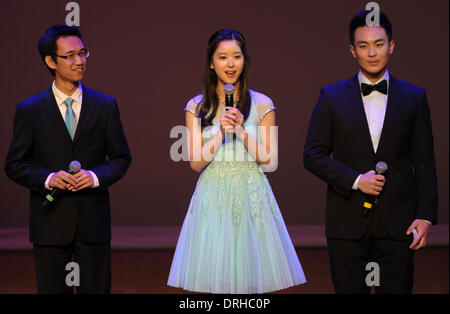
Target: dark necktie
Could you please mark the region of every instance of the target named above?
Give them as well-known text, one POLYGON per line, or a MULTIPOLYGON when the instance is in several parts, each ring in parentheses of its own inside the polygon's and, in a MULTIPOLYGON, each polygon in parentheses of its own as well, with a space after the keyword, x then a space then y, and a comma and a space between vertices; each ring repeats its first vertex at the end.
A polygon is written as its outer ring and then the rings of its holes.
POLYGON ((377 91, 381 93, 386 95, 387 93, 387 82, 388 81, 384 80, 374 85, 364 84, 366 83, 361 83, 361 89, 363 96, 367 96, 368 95, 373 91, 377 91))

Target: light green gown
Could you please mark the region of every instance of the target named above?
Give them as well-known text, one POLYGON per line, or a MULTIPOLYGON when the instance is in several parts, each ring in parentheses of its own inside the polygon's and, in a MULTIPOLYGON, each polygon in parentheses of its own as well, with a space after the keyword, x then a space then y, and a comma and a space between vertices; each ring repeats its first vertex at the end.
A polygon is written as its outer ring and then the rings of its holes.
MULTIPOLYGON (((253 159, 239 139, 228 139, 219 149, 211 162, 201 173, 179 236, 168 280, 168 285, 198 292, 223 293, 263 293, 282 289, 307 282, 305 276, 269 183, 258 163, 253 159)), ((271 100, 262 94, 251 90, 251 109, 245 124, 246 130, 255 138, 259 137, 258 126, 265 114, 275 109, 271 100)), ((202 135, 204 142, 213 136, 221 126, 216 118, 212 127, 203 130, 202 135)), ((195 102, 191 100, 185 109, 195 113, 195 102)))

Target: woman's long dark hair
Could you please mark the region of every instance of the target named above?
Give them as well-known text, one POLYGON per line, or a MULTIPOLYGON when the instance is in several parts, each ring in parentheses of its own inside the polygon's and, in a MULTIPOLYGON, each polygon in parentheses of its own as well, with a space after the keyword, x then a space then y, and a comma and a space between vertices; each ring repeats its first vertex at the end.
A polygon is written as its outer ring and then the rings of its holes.
POLYGON ((210 68, 213 55, 222 40, 235 40, 240 47, 244 58, 244 65, 243 70, 238 80, 239 84, 239 88, 238 93, 239 101, 236 106, 244 116, 244 121, 246 120, 249 114, 251 103, 248 81, 248 76, 249 58, 245 38, 240 32, 230 29, 223 29, 216 32, 209 38, 207 51, 204 78, 203 97, 198 117, 200 117, 202 127, 212 125, 212 121, 216 115, 219 103, 216 91, 217 83, 218 79, 214 69, 210 68))

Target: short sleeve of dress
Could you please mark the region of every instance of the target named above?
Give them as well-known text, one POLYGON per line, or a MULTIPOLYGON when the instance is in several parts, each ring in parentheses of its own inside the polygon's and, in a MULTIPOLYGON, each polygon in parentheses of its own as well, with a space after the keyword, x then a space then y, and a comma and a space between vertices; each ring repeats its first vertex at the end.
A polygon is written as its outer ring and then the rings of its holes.
POLYGON ((258 117, 260 121, 270 112, 275 110, 276 108, 273 103, 271 99, 265 95, 259 94, 257 108, 258 117))
POLYGON ((197 118, 200 110, 202 96, 200 95, 191 99, 187 104, 184 110, 193 113, 197 118))

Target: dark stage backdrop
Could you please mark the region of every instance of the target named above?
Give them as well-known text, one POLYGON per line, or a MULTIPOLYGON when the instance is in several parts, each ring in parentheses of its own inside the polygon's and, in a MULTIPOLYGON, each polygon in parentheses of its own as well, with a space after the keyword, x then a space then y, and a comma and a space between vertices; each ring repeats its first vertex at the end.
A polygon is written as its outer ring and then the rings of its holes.
MULTIPOLYGON (((181 225, 198 177, 187 162, 173 162, 170 157, 170 147, 177 140, 169 138, 173 126, 184 125, 184 106, 190 98, 200 92, 207 40, 212 33, 221 28, 236 28, 246 35, 251 56, 250 80, 253 88, 270 96, 277 107, 277 122, 279 126, 279 168, 268 176, 287 225, 319 225, 324 223, 325 184, 304 169, 301 157, 309 118, 322 86, 353 76, 358 69, 348 50, 349 42, 347 31, 349 20, 356 11, 363 9, 368 1, 353 0, 339 1, 274 1, 250 0, 223 2, 207 0, 177 1, 98 0, 94 1, 78 0, 81 10, 81 26, 86 46, 93 52, 88 61, 88 70, 83 82, 86 86, 114 96, 118 101, 122 120, 134 160, 125 178, 110 188, 113 226, 150 226, 181 225)), ((53 80, 38 56, 37 43, 44 30, 52 24, 65 22, 67 1, 55 0, 1 0, 0 5, 0 58, 2 66, 0 73, 1 106, 0 121, 0 228, 28 226, 28 191, 7 179, 3 167, 12 134, 12 123, 16 105, 21 101, 49 87, 53 80)), ((412 1, 377 1, 393 22, 396 45, 389 72, 397 77, 427 89, 432 116, 440 194, 439 222, 448 224, 449 102, 449 40, 448 0, 412 1)))

